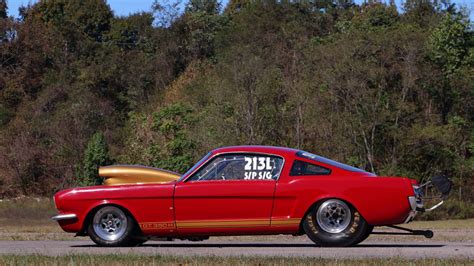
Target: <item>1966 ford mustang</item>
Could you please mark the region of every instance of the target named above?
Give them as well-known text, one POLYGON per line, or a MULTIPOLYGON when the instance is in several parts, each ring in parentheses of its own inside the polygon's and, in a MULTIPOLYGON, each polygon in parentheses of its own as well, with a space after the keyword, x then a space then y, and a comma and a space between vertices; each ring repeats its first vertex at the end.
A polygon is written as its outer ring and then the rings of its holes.
MULTIPOLYGON (((391 234, 408 234, 432 236, 432 231, 410 230, 393 225, 410 222, 418 212, 429 211, 439 206, 443 201, 429 209, 423 207, 422 188, 430 184, 419 185, 415 180, 402 177, 383 177, 303 151, 288 148, 261 146, 239 146, 220 148, 212 151, 203 158, 184 175, 164 170, 140 166, 108 166, 99 168, 99 175, 105 178, 104 185, 69 189, 58 192, 53 198, 60 214, 53 217, 66 232, 73 232, 80 236, 88 235, 99 246, 137 246, 151 238, 203 240, 210 236, 241 235, 305 234, 319 246, 349 246, 358 244, 369 236, 375 226, 390 226, 407 232, 391 234)), ((452 183, 444 176, 437 176, 431 181, 441 192, 440 199, 446 199, 452 183)))

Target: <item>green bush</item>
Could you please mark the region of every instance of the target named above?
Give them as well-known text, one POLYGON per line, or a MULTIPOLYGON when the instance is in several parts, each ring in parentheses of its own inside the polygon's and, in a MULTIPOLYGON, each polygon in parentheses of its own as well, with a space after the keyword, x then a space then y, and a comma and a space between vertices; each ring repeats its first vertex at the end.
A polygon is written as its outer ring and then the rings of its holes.
POLYGON ((102 179, 98 175, 98 167, 106 165, 111 164, 111 160, 109 154, 108 147, 104 135, 100 132, 96 132, 92 137, 89 142, 85 151, 84 156, 82 167, 78 176, 78 184, 84 186, 94 185, 98 185, 102 183, 102 179))
POLYGON ((463 219, 474 218, 474 202, 466 201, 460 201, 456 199, 448 199, 443 205, 434 211, 425 213, 421 215, 417 216, 417 220, 438 220, 459 219, 463 219))

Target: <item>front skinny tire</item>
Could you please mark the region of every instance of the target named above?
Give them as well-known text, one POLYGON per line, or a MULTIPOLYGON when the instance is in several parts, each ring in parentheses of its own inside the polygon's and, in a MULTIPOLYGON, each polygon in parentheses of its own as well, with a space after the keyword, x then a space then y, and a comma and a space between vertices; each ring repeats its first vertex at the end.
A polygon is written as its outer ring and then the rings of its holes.
POLYGON ((134 233, 136 230, 135 221, 131 217, 118 207, 112 206, 104 206, 97 210, 93 215, 92 220, 88 227, 88 233, 92 241, 96 243, 97 245, 105 247, 116 247, 133 245, 134 233))

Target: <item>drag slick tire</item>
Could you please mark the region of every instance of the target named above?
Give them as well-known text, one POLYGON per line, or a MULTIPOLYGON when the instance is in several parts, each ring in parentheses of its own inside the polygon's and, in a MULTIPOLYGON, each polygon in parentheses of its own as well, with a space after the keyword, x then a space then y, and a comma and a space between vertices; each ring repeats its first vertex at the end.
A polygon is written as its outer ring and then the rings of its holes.
POLYGON ((367 228, 366 232, 352 245, 356 245, 362 242, 368 238, 372 232, 374 228, 374 226, 369 225, 367 228))
POLYGON ((354 245, 362 241, 364 237, 368 236, 370 227, 357 210, 347 203, 338 199, 326 199, 314 205, 307 214, 303 222, 303 228, 308 237, 319 246, 345 247, 354 245))
POLYGON ((140 245, 141 243, 137 242, 136 236, 137 230, 136 224, 133 218, 121 209, 115 206, 109 206, 105 206, 98 209, 94 212, 88 227, 88 233, 92 241, 96 243, 97 245, 107 247, 132 246, 140 245))

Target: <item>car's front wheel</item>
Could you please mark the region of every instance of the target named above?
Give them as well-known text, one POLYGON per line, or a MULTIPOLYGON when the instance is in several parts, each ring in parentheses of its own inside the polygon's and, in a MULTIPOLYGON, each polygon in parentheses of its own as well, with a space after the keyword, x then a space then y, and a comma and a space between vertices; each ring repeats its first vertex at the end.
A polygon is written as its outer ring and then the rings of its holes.
POLYGON ((126 246, 133 245, 136 229, 135 221, 121 209, 115 206, 104 206, 95 211, 88 228, 88 232, 90 237, 97 245, 109 247, 126 246))
POLYGON ((342 200, 336 199, 326 199, 313 206, 306 216, 303 222, 303 227, 305 232, 312 241, 321 246, 349 246, 357 244, 360 239, 362 239, 369 229, 369 226, 357 210, 342 200))

